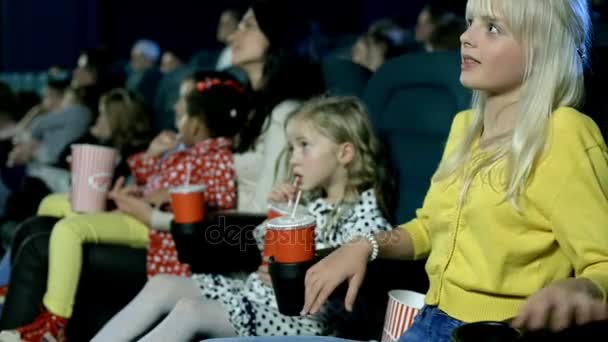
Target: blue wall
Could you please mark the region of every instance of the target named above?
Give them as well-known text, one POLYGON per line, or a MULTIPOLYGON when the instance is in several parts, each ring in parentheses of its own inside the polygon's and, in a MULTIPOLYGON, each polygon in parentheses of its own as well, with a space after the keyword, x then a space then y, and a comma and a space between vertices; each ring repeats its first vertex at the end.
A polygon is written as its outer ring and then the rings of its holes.
POLYGON ((23 70, 39 70, 55 64, 70 66, 74 65, 80 48, 96 46, 98 42, 96 0, 3 0, 2 7, 1 61, 4 70, 18 71, 23 70))
MULTIPOLYGON (((1 0, 0 70, 4 71, 43 70, 54 64, 72 67, 81 49, 104 44, 126 59, 132 43, 138 38, 149 38, 158 41, 163 48, 178 48, 195 50, 216 44, 214 36, 218 16, 222 9, 229 6, 246 7, 250 0, 197 1, 193 0, 148 1, 144 0, 1 0)), ((324 32, 356 32, 364 30, 370 22, 385 16, 400 16, 412 26, 421 7, 427 0, 299 0, 283 0, 296 3, 313 12, 320 19, 324 32)))

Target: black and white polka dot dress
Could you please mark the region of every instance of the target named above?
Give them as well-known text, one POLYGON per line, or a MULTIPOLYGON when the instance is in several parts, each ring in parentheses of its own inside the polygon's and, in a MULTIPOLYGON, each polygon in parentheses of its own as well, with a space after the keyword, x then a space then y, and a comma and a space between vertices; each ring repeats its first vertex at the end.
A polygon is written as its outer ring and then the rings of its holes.
MULTIPOLYGON (((198 283, 204 298, 222 302, 229 313, 229 319, 239 336, 298 335, 333 335, 332 319, 337 313, 342 311, 343 302, 330 303, 325 305, 320 314, 306 317, 294 316, 284 316, 279 313, 272 287, 263 283, 255 272, 243 280, 219 275, 199 274, 193 275, 193 279, 198 283)), ((309 213, 317 218, 316 240, 316 249, 340 246, 355 237, 369 232, 374 233, 391 229, 392 227, 379 210, 373 190, 367 190, 361 194, 359 200, 346 207, 341 207, 343 213, 335 216, 335 207, 321 198, 311 201, 307 206, 309 213)), ((258 244, 261 250, 266 225, 262 224, 256 228, 256 233, 258 244)))

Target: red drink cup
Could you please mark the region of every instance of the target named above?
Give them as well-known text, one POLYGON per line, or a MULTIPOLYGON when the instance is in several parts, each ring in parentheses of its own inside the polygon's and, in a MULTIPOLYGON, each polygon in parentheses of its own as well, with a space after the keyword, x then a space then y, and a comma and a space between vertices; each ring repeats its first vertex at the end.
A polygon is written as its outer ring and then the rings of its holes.
POLYGON ((294 217, 288 216, 284 216, 270 220, 267 224, 267 233, 265 237, 266 242, 271 246, 272 257, 276 263, 297 263, 309 261, 313 259, 315 252, 315 235, 316 221, 313 216, 299 214, 294 217))
POLYGON ((271 202, 268 207, 267 218, 269 220, 289 214, 290 214, 290 211, 287 203, 283 203, 271 202))
POLYGON ((170 190, 171 200, 171 205, 174 215, 174 222, 180 224, 189 224, 199 222, 203 220, 205 215, 205 204, 204 191, 205 187, 201 185, 184 185, 170 190))
MULTIPOLYGON (((272 219, 291 214, 291 210, 294 208, 287 203, 279 202, 270 202, 268 208, 267 216, 267 220, 272 220, 272 219)), ((264 246, 262 260, 262 265, 267 265, 269 259, 273 254, 274 243, 275 241, 272 236, 270 232, 267 231, 265 235, 264 246)), ((301 206, 297 206, 296 213, 304 215, 307 211, 305 207, 301 206)))

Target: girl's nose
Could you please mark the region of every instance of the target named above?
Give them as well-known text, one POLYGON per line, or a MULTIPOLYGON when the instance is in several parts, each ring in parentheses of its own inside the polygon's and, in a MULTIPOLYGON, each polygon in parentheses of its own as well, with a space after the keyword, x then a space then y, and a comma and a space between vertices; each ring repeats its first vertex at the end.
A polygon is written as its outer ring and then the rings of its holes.
POLYGON ((470 26, 461 34, 460 39, 461 45, 465 47, 474 47, 474 42, 473 44, 474 39, 472 29, 473 26, 470 26))

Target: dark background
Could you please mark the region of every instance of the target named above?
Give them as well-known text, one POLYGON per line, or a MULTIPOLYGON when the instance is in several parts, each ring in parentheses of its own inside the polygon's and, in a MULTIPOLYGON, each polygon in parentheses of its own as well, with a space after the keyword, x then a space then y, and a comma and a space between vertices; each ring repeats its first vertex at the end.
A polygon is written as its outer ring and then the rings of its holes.
MULTIPOLYGON (((79 51, 85 48, 106 45, 120 57, 128 58, 131 45, 137 39, 146 38, 156 40, 163 48, 179 48, 193 51, 207 47, 216 46, 215 31, 219 14, 224 8, 231 7, 246 8, 250 1, 240 0, 169 0, 161 1, 127 0, 0 0, 0 71, 19 71, 42 70, 54 65, 74 67, 79 51)), ((309 11, 319 20, 321 32, 333 34, 363 31, 371 21, 388 16, 400 16, 408 25, 413 26, 419 11, 427 0, 283 0, 292 2, 304 11, 309 11)))

